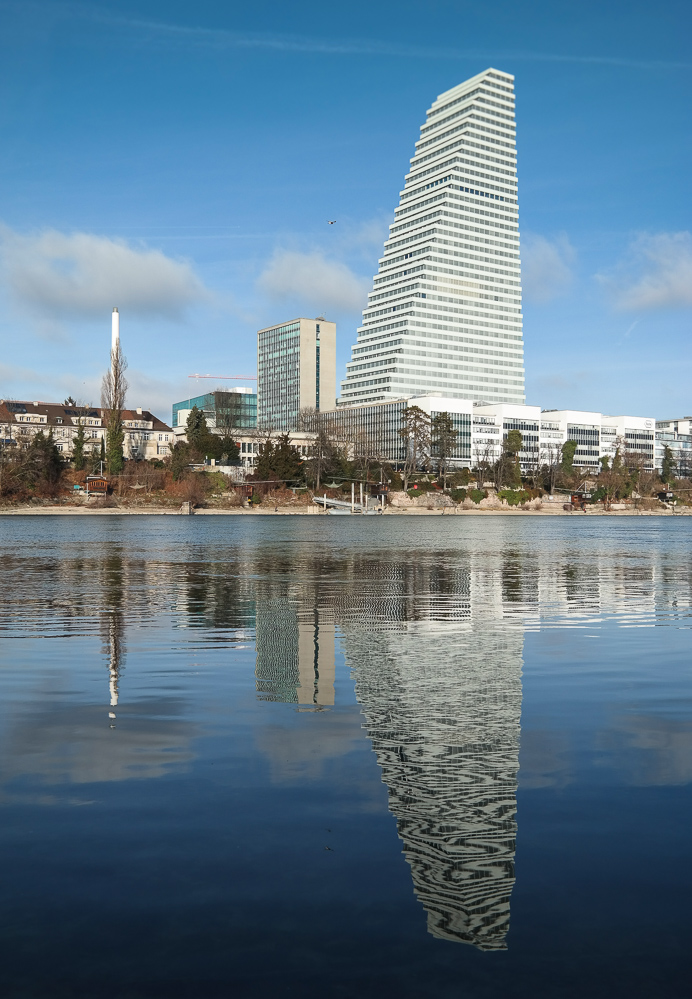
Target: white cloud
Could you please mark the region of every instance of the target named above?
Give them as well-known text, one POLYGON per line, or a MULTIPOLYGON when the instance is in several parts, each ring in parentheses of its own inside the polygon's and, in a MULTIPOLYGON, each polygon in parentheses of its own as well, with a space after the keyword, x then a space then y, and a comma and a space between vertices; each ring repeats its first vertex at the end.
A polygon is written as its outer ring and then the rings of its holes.
POLYGON ((319 250, 308 253, 278 249, 258 280, 258 288, 274 300, 299 300, 316 313, 327 313, 330 309, 356 311, 363 309, 367 301, 367 294, 370 288, 370 280, 355 275, 343 262, 327 259, 319 250))
POLYGON ((575 259, 575 252, 566 235, 560 235, 552 241, 540 235, 528 234, 523 241, 522 250, 522 280, 524 294, 527 300, 539 303, 545 303, 567 292, 573 281, 573 266, 575 259))
POLYGON ((616 307, 622 310, 646 310, 664 308, 678 308, 692 306, 692 234, 687 231, 675 233, 642 234, 630 245, 627 255, 615 270, 609 274, 601 274, 596 277, 613 297, 616 307))
POLYGON ((116 305, 136 316, 159 316, 174 320, 180 319, 188 306, 207 297, 207 293, 188 262, 171 259, 158 250, 132 247, 123 241, 81 232, 68 234, 47 230, 37 234, 23 235, 5 226, 0 226, 0 262, 3 281, 13 297, 20 305, 49 322, 69 318, 87 318, 103 314, 116 305))

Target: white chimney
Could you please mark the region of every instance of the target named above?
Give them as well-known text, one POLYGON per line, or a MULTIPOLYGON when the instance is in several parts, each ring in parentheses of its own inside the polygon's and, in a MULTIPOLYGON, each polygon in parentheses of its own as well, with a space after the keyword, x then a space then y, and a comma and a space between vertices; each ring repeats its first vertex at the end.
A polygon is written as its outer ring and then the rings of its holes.
POLYGON ((116 351, 119 341, 119 312, 117 307, 114 307, 112 314, 112 352, 116 351))

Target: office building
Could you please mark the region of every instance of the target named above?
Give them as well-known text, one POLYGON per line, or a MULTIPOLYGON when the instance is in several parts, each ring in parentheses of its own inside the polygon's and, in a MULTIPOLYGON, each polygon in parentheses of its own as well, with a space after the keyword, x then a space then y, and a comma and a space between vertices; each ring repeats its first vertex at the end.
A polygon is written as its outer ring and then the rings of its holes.
POLYGON ((400 434, 403 414, 407 407, 416 406, 433 418, 444 411, 449 414, 458 436, 458 445, 449 464, 470 467, 472 456, 472 423, 473 403, 469 400, 436 396, 417 396, 352 407, 342 407, 320 414, 326 429, 335 439, 347 442, 354 452, 367 450, 371 456, 389 462, 397 463, 406 460, 406 446, 400 434))
POLYGON ((301 411, 332 409, 335 405, 336 377, 336 326, 322 317, 315 319, 301 318, 258 331, 258 426, 284 432, 296 429, 301 411))
POLYGON ((687 417, 657 421, 655 427, 655 466, 658 470, 662 469, 665 452, 665 448, 669 447, 675 466, 675 474, 679 476, 690 476, 692 472, 692 415, 687 417))
POLYGON ((427 113, 374 282, 341 390, 339 404, 346 406, 431 394, 495 403, 525 403, 515 139, 514 78, 509 74, 490 69, 440 95, 427 113))
POLYGON ((217 390, 172 404, 172 425, 173 429, 186 427, 188 417, 194 406, 204 412, 208 428, 222 435, 229 430, 253 430, 257 424, 257 394, 249 387, 236 387, 226 390, 217 390))

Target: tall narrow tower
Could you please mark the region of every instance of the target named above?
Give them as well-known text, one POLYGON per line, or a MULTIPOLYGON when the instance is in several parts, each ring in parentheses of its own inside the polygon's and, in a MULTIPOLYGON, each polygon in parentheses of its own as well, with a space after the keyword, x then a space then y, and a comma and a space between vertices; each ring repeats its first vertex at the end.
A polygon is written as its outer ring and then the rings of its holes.
POLYGON ((119 323, 119 312, 117 307, 114 307, 112 313, 112 344, 111 349, 114 354, 119 343, 120 332, 119 323))
POLYGON ((490 402, 525 403, 515 138, 514 76, 491 68, 439 96, 428 111, 383 254, 341 389, 340 405, 354 405, 414 395, 432 394, 490 402))

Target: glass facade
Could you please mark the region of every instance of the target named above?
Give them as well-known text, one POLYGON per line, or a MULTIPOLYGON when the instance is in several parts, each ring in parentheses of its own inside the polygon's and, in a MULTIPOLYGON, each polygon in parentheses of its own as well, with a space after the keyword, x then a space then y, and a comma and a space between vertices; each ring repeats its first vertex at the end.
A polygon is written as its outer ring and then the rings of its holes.
POLYGON ((429 394, 494 403, 524 404, 523 344, 513 76, 491 69, 439 96, 427 113, 373 285, 341 389, 339 405, 348 406, 429 394))
POLYGON ((189 412, 194 406, 205 412, 208 428, 217 430, 234 429, 245 430, 257 427, 257 393, 242 391, 228 391, 218 390, 172 404, 172 427, 185 426, 189 412))
POLYGON ((258 335, 258 394, 259 402, 258 417, 259 425, 285 431, 295 427, 300 407, 300 321, 260 331, 258 335))

